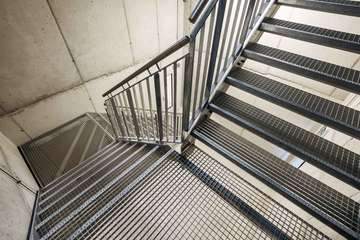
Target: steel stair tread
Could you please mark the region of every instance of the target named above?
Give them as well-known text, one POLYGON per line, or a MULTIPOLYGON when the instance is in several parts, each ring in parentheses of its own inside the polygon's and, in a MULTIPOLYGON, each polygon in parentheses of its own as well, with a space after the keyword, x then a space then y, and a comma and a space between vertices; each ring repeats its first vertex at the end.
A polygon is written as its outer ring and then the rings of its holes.
MULTIPOLYGON (((88 161, 83 161, 83 162, 79 164, 74 168, 68 171, 65 175, 61 175, 60 177, 53 180, 54 181, 50 183, 42 188, 41 187, 41 192, 43 193, 52 188, 58 184, 65 179, 68 175, 77 170, 77 168, 81 168, 88 163, 85 163, 88 161)), ((100 155, 112 148, 115 147, 116 144, 122 144, 121 142, 119 143, 113 142, 100 150, 93 155, 88 158, 87 160, 90 161, 100 155)))
POLYGON ((344 50, 357 53, 360 53, 360 35, 349 33, 332 30, 313 26, 271 18, 265 18, 261 24, 259 30, 268 32, 284 36, 314 43, 344 50))
MULTIPOLYGON (((38 215, 42 220, 51 213, 55 211, 65 202, 67 203, 77 198, 82 197, 80 193, 85 192, 83 193, 85 196, 87 191, 93 192, 95 191, 90 189, 97 189, 102 183, 98 181, 103 177, 107 176, 111 172, 118 168, 122 169, 124 164, 126 167, 126 159, 134 152, 139 150, 144 145, 138 144, 131 148, 125 149, 121 149, 121 152, 117 152, 114 157, 106 159, 99 164, 101 168, 96 168, 79 177, 69 185, 59 191, 50 198, 46 199, 40 206, 43 210, 38 213, 38 215)), ((104 179, 109 178, 111 179, 110 175, 104 179)))
POLYGON ((191 134, 195 137, 239 166, 264 182, 323 221, 347 236, 353 238, 357 238, 359 205, 358 203, 303 172, 269 153, 241 137, 230 130, 220 125, 212 120, 206 120, 196 127, 191 134))
POLYGON ((234 68, 230 73, 226 79, 227 83, 267 100, 301 114, 321 123, 332 127, 347 134, 356 138, 360 138, 360 111, 350 108, 299 89, 251 72, 240 68, 234 68))
POLYGON ((79 178, 85 172, 89 171, 89 169, 96 167, 100 163, 96 160, 100 159, 105 159, 113 154, 115 150, 121 147, 129 147, 131 146, 127 143, 117 143, 105 149, 94 156, 90 157, 90 159, 79 164, 79 165, 62 176, 50 186, 44 190, 42 190, 39 199, 40 204, 45 198, 46 198, 51 195, 55 192, 69 184, 71 182, 79 178))
POLYGON ((272 115, 258 108, 225 94, 221 94, 209 105, 209 109, 217 113, 262 137, 311 163, 312 164, 359 189, 360 187, 360 156, 357 154, 318 136, 286 121, 272 115))
MULTIPOLYGON (((297 238, 328 239, 330 238, 310 225, 267 195, 195 146, 191 145, 184 150, 182 155, 172 150, 167 151, 168 155, 161 153, 163 159, 137 184, 126 195, 113 197, 117 200, 100 199, 97 208, 93 207, 86 212, 80 212, 80 217, 75 217, 61 227, 39 234, 44 239, 107 239, 111 238, 120 239, 179 239, 197 237, 201 239, 209 238, 209 228, 218 230, 212 232, 211 236, 218 239, 227 238, 242 239, 245 235, 247 239, 292 239, 297 238), (198 227, 184 229, 184 224, 192 223, 198 227)), ((168 148, 161 150, 165 152, 168 148)))
POLYGON ((337 65, 315 59, 292 53, 282 50, 254 43, 250 43, 244 51, 243 56, 250 59, 287 71, 307 77, 352 92, 359 94, 360 92, 360 71, 355 70, 337 65))
MULTIPOLYGON (((312 239, 321 238, 327 239, 328 237, 321 234, 313 230, 311 234, 306 237, 297 230, 300 226, 296 222, 301 222, 302 227, 311 228, 310 225, 305 224, 301 218, 296 216, 290 211, 264 193, 259 189, 235 173, 220 162, 216 160, 203 150, 193 145, 189 145, 183 152, 183 163, 187 168, 192 167, 190 171, 199 176, 200 179, 215 192, 259 226, 273 238, 280 239, 285 239, 308 238, 312 239), (285 224, 281 219, 284 215, 289 216, 285 224), (256 218, 257 213, 261 215, 260 219, 256 218), (275 211, 267 211, 270 209, 278 209, 275 211), (266 221, 261 221, 262 217, 266 221), (240 204, 240 210, 238 208, 240 204)), ((303 231, 309 233, 309 229, 303 231)))
MULTIPOLYGON (((142 176, 144 171, 170 149, 165 146, 163 147, 147 145, 142 148, 138 149, 125 159, 122 160, 126 163, 123 168, 113 174, 107 183, 100 186, 96 183, 97 190, 88 192, 88 194, 84 195, 84 200, 76 202, 49 219, 38 223, 35 228, 41 237, 46 238, 63 231, 67 232, 67 228, 76 222, 78 218, 83 217, 83 221, 91 217, 90 213, 95 209, 99 209, 110 201, 117 194, 120 192, 131 190, 127 185, 132 181, 142 176)), ((62 204, 67 204, 65 200, 62 204)))
POLYGON ((334 13, 353 16, 360 16, 360 2, 356 1, 340 0, 277 0, 277 4, 289 5, 289 6, 302 8, 321 11, 334 13))

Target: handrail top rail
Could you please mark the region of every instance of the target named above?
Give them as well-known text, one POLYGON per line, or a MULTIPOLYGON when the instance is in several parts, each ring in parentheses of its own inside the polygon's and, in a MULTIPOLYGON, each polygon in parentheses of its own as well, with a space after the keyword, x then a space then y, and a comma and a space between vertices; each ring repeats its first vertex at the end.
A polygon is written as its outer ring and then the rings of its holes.
POLYGON ((171 54, 175 52, 189 43, 191 39, 193 39, 199 31, 205 22, 215 5, 219 0, 200 0, 203 4, 199 14, 196 18, 196 22, 193 29, 190 34, 191 35, 186 35, 168 48, 153 58, 148 62, 123 80, 107 91, 102 95, 104 97, 122 86, 143 72, 147 70, 154 65, 171 54), (204 12, 199 19, 198 18, 201 12, 204 12))
POLYGON ((195 6, 189 18, 188 19, 191 23, 195 23, 203 11, 203 10, 208 2, 210 1, 208 0, 199 0, 195 6))
POLYGON ((175 63, 176 63, 187 57, 190 54, 186 53, 188 54, 185 54, 168 64, 158 69, 156 72, 152 73, 146 77, 145 77, 133 84, 132 85, 128 84, 127 87, 126 87, 119 92, 117 92, 114 96, 118 95, 122 93, 128 89, 135 86, 136 85, 146 80, 147 79, 149 79, 157 74, 159 74, 160 71, 162 71, 175 63))
POLYGON ((190 42, 190 38, 187 36, 185 36, 179 40, 168 48, 153 58, 137 70, 131 74, 119 83, 107 91, 101 96, 105 97, 106 96, 117 89, 131 80, 136 77, 143 72, 147 70, 151 67, 178 50, 186 45, 190 42))

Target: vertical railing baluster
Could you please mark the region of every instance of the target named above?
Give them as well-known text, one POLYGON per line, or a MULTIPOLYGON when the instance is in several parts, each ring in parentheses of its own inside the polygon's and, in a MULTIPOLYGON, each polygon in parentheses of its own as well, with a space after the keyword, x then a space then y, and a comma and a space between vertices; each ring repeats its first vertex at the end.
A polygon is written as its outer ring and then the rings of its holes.
POLYGON ((168 141, 168 110, 168 94, 167 87, 168 89, 167 80, 167 68, 164 68, 163 74, 164 84, 164 89, 165 111, 165 129, 166 141, 168 141))
POLYGON ((135 72, 119 84, 107 91, 103 96, 110 96, 107 103, 107 113, 114 126, 114 133, 119 137, 125 138, 126 134, 128 139, 146 140, 150 142, 172 142, 183 141, 187 131, 202 118, 199 115, 208 102, 210 98, 214 97, 214 89, 220 88, 219 79, 223 80, 223 74, 229 70, 239 52, 249 39, 247 35, 258 12, 262 12, 266 4, 266 0, 215 0, 208 3, 200 18, 195 24, 191 33, 180 41, 178 45, 170 48, 135 72), (170 55, 188 45, 188 54, 168 64, 165 59, 170 56, 175 57, 177 55, 170 55), (145 73, 150 74, 139 82, 134 79, 145 73), (114 96, 110 95, 115 91, 120 92, 114 96), (171 79, 166 75, 171 73, 171 79), (178 99, 183 102, 177 103, 178 99))
POLYGON ((233 48, 233 53, 234 57, 236 56, 237 52, 236 52, 241 45, 243 43, 240 41, 241 33, 245 31, 244 30, 245 24, 244 26, 245 20, 245 15, 247 11, 249 6, 249 2, 253 1, 251 0, 247 0, 243 2, 243 4, 240 21, 239 23, 239 27, 238 27, 233 48))
POLYGON ((140 137, 140 135, 138 123, 136 114, 133 101, 132 96, 130 89, 129 88, 126 92, 127 97, 130 110, 132 120, 135 132, 137 139, 141 138, 140 137))
POLYGON ((120 93, 116 96, 118 96, 118 100, 120 104, 121 108, 121 113, 125 129, 127 134, 127 138, 130 138, 131 137, 130 134, 128 126, 127 127, 127 122, 125 112, 124 114, 125 105, 122 104, 121 96, 120 93))
MULTIPOLYGON (((173 66, 173 90, 174 88, 173 93, 174 93, 173 96, 173 130, 174 134, 173 139, 174 137, 174 143, 176 140, 176 123, 177 105, 177 63, 174 63, 173 66)), ((184 112, 183 113, 184 115, 184 112)))
POLYGON ((241 45, 243 44, 247 36, 251 22, 252 16, 253 10, 254 12, 255 2, 257 1, 252 1, 250 0, 249 3, 245 16, 244 24, 242 30, 240 37, 239 42, 241 45))
MULTIPOLYGON (((232 0, 230 0, 226 18, 224 24, 224 31, 222 35, 222 37, 220 49, 219 54, 217 58, 218 60, 216 68, 214 81, 217 83, 219 79, 219 75, 222 63, 222 60, 224 51, 224 47, 227 39, 228 33, 228 25, 230 20, 231 14, 232 9, 234 1, 232 0)), ((225 64, 225 61, 224 62, 225 64)))
POLYGON ((260 5, 261 0, 256 0, 254 5, 250 23, 249 26, 250 29, 249 30, 251 29, 254 24, 254 23, 256 19, 258 10, 260 10, 259 7, 260 9, 262 5, 260 5))
POLYGON ((154 74, 154 79, 155 93, 156 107, 157 111, 158 127, 159 138, 160 144, 163 140, 163 132, 162 115, 162 111, 161 96, 160 77, 158 72, 154 74))
MULTIPOLYGON (((205 59, 205 64, 204 68, 203 73, 200 97, 200 104, 203 104, 204 99, 205 85, 208 73, 208 68, 210 60, 209 56, 210 54, 211 47, 211 43, 214 27, 215 15, 215 11, 214 9, 211 13, 210 18, 210 22, 208 34, 207 39, 207 43, 205 59)), ((204 26, 205 28, 205 25, 204 26)))
POLYGON ((143 132, 144 127, 143 126, 142 118, 141 116, 139 107, 138 102, 138 96, 136 92, 136 88, 134 85, 131 89, 130 87, 129 90, 132 90, 132 94, 134 101, 133 101, 135 105, 135 111, 137 119, 139 130, 139 134, 140 138, 143 138, 144 133, 143 132))
POLYGON ((152 107, 152 102, 150 86, 149 80, 147 77, 146 82, 147 90, 149 105, 150 115, 152 126, 152 131, 154 135, 154 140, 156 140, 156 130, 154 122, 152 107))
POLYGON ((195 45, 195 41, 193 38, 190 42, 189 49, 189 54, 186 56, 185 61, 184 85, 183 90, 184 88, 183 95, 183 121, 182 128, 184 131, 188 131, 189 127, 190 108, 190 104, 192 95, 192 89, 193 69, 194 61, 195 45))
POLYGON ((122 135, 123 136, 125 135, 123 130, 122 127, 122 126, 118 112, 116 108, 116 103, 115 105, 114 97, 111 97, 110 99, 112 107, 112 109, 114 113, 117 124, 122 135))
MULTIPOLYGON (((111 125, 111 127, 113 130, 115 137, 116 142, 121 137, 120 134, 123 136, 124 135, 117 130, 115 126, 116 126, 114 119, 115 116, 112 117, 110 113, 112 106, 109 105, 109 100, 111 99, 107 99, 106 101, 105 99, 105 104, 106 108, 105 109, 106 113, 111 125)), ((119 131, 121 132, 121 130, 119 131)))
POLYGON ((224 71, 233 60, 233 53, 230 53, 231 49, 232 49, 231 46, 232 46, 234 42, 234 38, 238 21, 239 23, 238 29, 239 28, 241 27, 241 21, 239 22, 239 19, 241 19, 241 14, 239 14, 240 8, 242 1, 237 1, 234 14, 234 18, 230 32, 229 41, 227 45, 226 50, 225 57, 226 57, 222 71, 224 71))
POLYGON ((144 99, 143 95, 142 82, 141 82, 138 84, 140 96, 140 101, 142 106, 144 121, 144 126, 145 124, 144 131, 146 127, 146 134, 147 140, 151 139, 149 138, 150 133, 148 124, 146 111, 145 108, 144 99))
POLYGON ((126 112, 126 118, 128 125, 129 129, 131 129, 131 133, 132 135, 130 136, 135 137, 137 137, 133 135, 137 135, 135 133, 134 125, 130 122, 132 122, 131 115, 132 115, 130 109, 127 99, 126 93, 125 91, 121 93, 122 100, 124 104, 125 107, 124 108, 126 112))
POLYGON ((202 51, 204 40, 205 25, 204 25, 201 30, 200 33, 200 38, 198 50, 198 54, 196 74, 195 81, 194 95, 192 109, 192 119, 196 118, 195 117, 195 113, 197 108, 198 90, 199 84, 200 78, 199 80, 200 75, 202 58, 202 51))
POLYGON ((206 98, 207 100, 210 95, 212 85, 213 81, 213 77, 215 68, 215 65, 217 60, 217 56, 220 40, 222 28, 222 24, 223 22, 226 5, 226 0, 219 0, 218 4, 218 10, 216 18, 214 34, 212 43, 212 47, 210 56, 210 60, 208 73, 205 91, 205 100, 206 98))

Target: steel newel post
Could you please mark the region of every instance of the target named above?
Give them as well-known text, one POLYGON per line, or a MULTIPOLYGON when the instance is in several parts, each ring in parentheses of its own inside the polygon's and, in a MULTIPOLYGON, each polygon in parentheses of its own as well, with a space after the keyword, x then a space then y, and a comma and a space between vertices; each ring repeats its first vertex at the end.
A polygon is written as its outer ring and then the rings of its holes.
MULTIPOLYGON (((213 37, 212 46, 210 57, 208 73, 206 83, 205 95, 205 99, 208 99, 211 90, 213 77, 216 63, 217 59, 217 54, 219 46, 222 28, 225 11, 226 5, 226 0, 220 0, 219 2, 217 15, 216 17, 215 28, 213 37)), ((221 61, 220 58, 219 61, 221 61)))
POLYGON ((161 97, 160 80, 159 73, 155 73, 154 77, 155 95, 156 105, 157 111, 158 124, 159 139, 161 143, 163 140, 163 131, 162 116, 162 112, 161 97))

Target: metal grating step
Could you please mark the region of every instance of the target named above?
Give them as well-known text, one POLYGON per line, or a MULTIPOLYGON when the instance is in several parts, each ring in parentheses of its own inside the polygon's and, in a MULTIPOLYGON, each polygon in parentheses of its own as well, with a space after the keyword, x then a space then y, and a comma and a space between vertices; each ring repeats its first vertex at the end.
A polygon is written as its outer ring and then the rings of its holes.
POLYGON ((118 165, 113 169, 107 173, 100 172, 98 175, 103 174, 103 176, 96 176, 92 185, 90 180, 84 185, 79 186, 79 191, 75 192, 71 195, 66 196, 64 200, 57 202, 39 216, 40 223, 39 221, 35 228, 41 233, 52 228, 63 220, 81 206, 85 205, 90 196, 94 196, 98 194, 103 194, 103 191, 110 189, 118 182, 120 181, 128 175, 128 171, 133 168, 139 167, 139 163, 138 160, 145 156, 151 150, 151 146, 139 146, 127 153, 118 160, 118 165))
MULTIPOLYGON (((37 225, 36 229, 41 239, 67 239, 69 233, 77 227, 80 227, 94 215, 98 210, 103 208, 107 204, 116 196, 121 193, 127 192, 132 188, 128 185, 137 179, 142 178, 149 167, 159 160, 160 157, 166 153, 169 149, 168 147, 163 147, 146 145, 137 150, 133 149, 132 154, 127 158, 122 160, 122 171, 117 171, 106 184, 101 183, 94 185, 97 189, 82 196, 83 199, 77 200, 76 206, 69 211, 60 210, 59 214, 63 217, 53 218, 37 225)), ((67 205, 67 200, 59 207, 66 209, 63 206, 67 205)))
POLYGON ((139 151, 143 146, 138 144, 139 145, 133 145, 125 149, 123 148, 119 148, 119 151, 114 151, 113 155, 100 163, 98 168, 95 168, 78 177, 77 179, 69 184, 65 187, 59 190, 50 197, 40 203, 41 211, 37 213, 41 220, 43 219, 51 213, 57 211, 63 204, 68 204, 72 201, 77 201, 75 200, 82 197, 82 195, 86 195, 88 191, 92 192, 94 188, 95 189, 99 188, 102 184, 106 183, 102 180, 111 180, 113 175, 116 174, 116 171, 121 171, 128 163, 126 162, 128 157, 132 155, 135 151, 139 151))
POLYGON ((40 189, 41 195, 39 198, 41 200, 46 198, 50 195, 52 194, 60 188, 61 188, 69 182, 79 177, 83 172, 92 167, 98 164, 98 159, 102 159, 110 154, 112 154, 114 149, 118 148, 123 145, 128 145, 125 143, 113 143, 107 147, 90 157, 88 160, 81 163, 77 166, 68 172, 64 175, 56 179, 48 185, 40 189))
MULTIPOLYGON (((91 114, 84 114, 76 118, 21 145, 19 148, 32 171, 39 185, 42 187, 50 185, 49 187, 60 179, 63 174, 74 168, 79 164, 88 160, 90 156, 96 153, 100 150, 113 142, 113 137, 104 130, 91 116, 91 114)), ((44 190, 48 189, 48 187, 43 189, 44 190)))
POLYGON ((94 164, 90 164, 83 168, 78 171, 74 172, 73 178, 69 177, 66 182, 65 182, 49 193, 50 192, 46 192, 41 195, 41 201, 39 201, 39 205, 44 211, 47 206, 51 205, 54 201, 59 200, 64 197, 68 194, 77 186, 92 178, 97 172, 107 167, 111 163, 118 159, 118 155, 122 157, 127 154, 137 145, 126 144, 122 144, 124 145, 119 145, 115 148, 108 154, 102 156, 93 160, 94 164))
POLYGON ((359 94, 360 92, 360 71, 355 70, 326 62, 310 58, 300 55, 254 43, 250 43, 244 51, 243 55, 248 58, 263 63, 294 73, 316 80, 318 80, 330 85, 352 92, 359 94))
POLYGON ((315 27, 314 26, 297 23, 271 18, 265 18, 260 26, 259 30, 265 31, 283 36, 305 41, 311 42, 317 44, 340 49, 356 53, 360 53, 360 35, 343 32, 321 28, 315 27))
POLYGON ((321 11, 334 13, 353 16, 360 16, 360 2, 356 1, 340 0, 277 0, 277 3, 280 4, 296 7, 308 9, 321 11))
POLYGON ((239 68, 234 68, 226 80, 229 83, 245 91, 247 91, 257 96, 272 102, 308 117, 322 124, 325 124, 356 138, 360 138, 360 112, 356 110, 306 92, 290 86, 239 68))
POLYGON ((204 183, 232 206, 245 215, 250 220, 273 238, 280 239, 325 239, 328 238, 320 232, 314 229, 300 218, 295 215, 255 187, 244 179, 238 176, 230 170, 198 148, 192 145, 183 152, 184 157, 182 160, 187 169, 200 179, 204 183))
POLYGON ((237 135, 228 129, 211 120, 207 120, 198 126, 192 133, 193 136, 201 141, 259 179, 308 211, 341 233, 350 238, 357 238, 359 229, 358 215, 359 213, 359 204, 351 199, 340 193, 301 171, 237 135))
POLYGON ((48 235, 48 239, 275 239, 330 239, 269 197, 194 146, 190 146, 184 152, 184 157, 172 150, 163 155, 160 161, 146 169, 147 174, 134 184, 130 183, 131 187, 125 194, 115 192, 112 199, 105 199, 101 206, 88 211, 88 217, 74 219, 52 235, 48 235), (261 218, 263 222, 256 221, 261 218))
POLYGON ((355 187, 360 189, 360 156, 352 152, 303 129, 248 104, 226 94, 221 94, 210 104, 209 109, 223 116, 245 128, 259 135, 273 143, 281 147, 327 172, 355 187))

